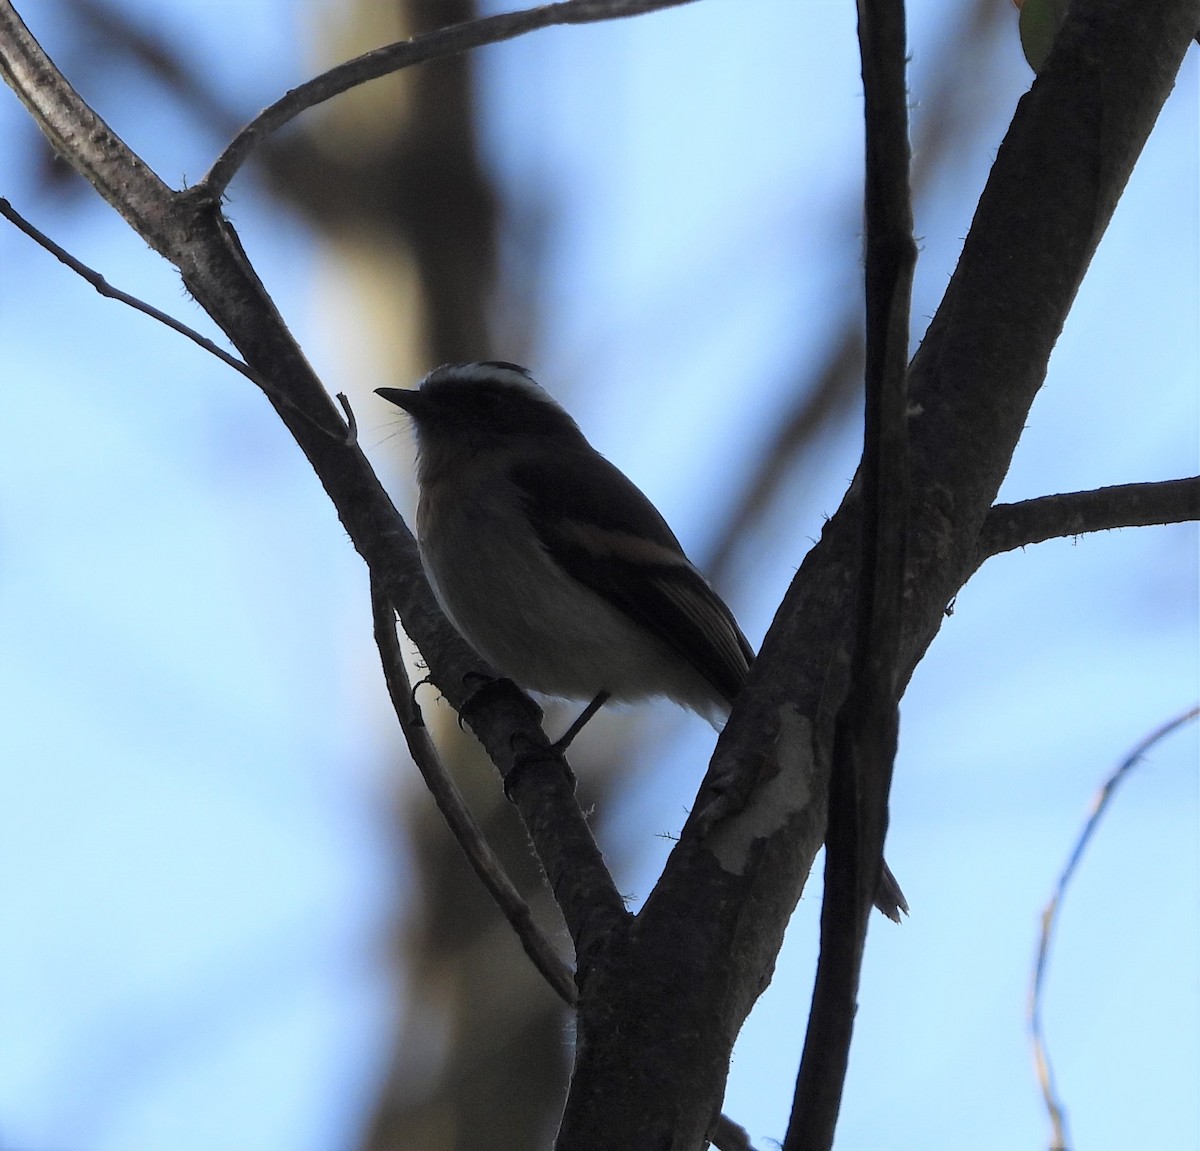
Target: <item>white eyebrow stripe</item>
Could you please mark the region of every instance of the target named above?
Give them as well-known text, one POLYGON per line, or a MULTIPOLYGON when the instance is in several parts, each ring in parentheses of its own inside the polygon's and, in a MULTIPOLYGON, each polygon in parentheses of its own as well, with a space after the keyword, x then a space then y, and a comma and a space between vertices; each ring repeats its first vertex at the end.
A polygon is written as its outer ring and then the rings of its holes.
POLYGON ((602 528, 592 523, 566 518, 555 524, 555 529, 563 540, 577 545, 590 554, 597 557, 609 557, 628 562, 659 565, 692 567, 682 553, 675 549, 637 535, 617 530, 602 528))
POLYGON ((499 392, 516 392, 528 398, 558 409, 559 405, 533 378, 527 370, 516 365, 486 362, 443 365, 427 373, 418 383, 418 390, 427 386, 432 390, 440 392, 445 388, 452 388, 458 384, 491 385, 499 392))

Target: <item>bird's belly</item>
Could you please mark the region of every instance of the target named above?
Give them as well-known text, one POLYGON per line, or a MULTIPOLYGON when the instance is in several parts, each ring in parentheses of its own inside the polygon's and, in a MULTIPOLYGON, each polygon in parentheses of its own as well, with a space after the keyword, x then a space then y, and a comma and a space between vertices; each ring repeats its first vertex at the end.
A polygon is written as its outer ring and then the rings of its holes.
POLYGON ((572 578, 547 554, 531 530, 522 533, 498 530, 497 523, 515 521, 461 505, 453 514, 422 517, 421 546, 426 569, 443 610, 471 645, 496 669, 530 691, 576 699, 588 699, 605 690, 620 701, 664 695, 707 715, 712 709, 713 689, 659 639, 587 587, 572 578), (472 555, 475 562, 450 564, 443 557, 472 555))

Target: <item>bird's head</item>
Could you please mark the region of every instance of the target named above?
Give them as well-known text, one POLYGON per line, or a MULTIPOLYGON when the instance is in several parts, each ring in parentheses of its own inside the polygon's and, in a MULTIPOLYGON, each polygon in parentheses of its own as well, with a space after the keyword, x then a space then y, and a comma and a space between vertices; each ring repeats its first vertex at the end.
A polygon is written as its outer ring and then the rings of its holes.
POLYGON ((378 388, 375 393, 404 410, 412 418, 422 451, 452 442, 459 446, 477 451, 517 438, 569 436, 573 441, 581 435, 575 422, 532 378, 527 369, 508 362, 488 361, 445 365, 430 371, 414 389, 378 388))

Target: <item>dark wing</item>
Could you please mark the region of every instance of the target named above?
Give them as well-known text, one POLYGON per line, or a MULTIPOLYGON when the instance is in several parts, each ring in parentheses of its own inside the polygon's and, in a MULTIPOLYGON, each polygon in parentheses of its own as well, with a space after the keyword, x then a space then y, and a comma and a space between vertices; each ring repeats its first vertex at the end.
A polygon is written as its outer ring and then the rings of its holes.
POLYGON ((744 684, 753 651, 726 605, 686 557, 674 534, 650 501, 615 466, 590 449, 580 449, 565 460, 550 462, 540 455, 514 466, 508 474, 524 494, 528 513, 543 546, 571 577, 590 588, 682 655, 729 704, 744 684))

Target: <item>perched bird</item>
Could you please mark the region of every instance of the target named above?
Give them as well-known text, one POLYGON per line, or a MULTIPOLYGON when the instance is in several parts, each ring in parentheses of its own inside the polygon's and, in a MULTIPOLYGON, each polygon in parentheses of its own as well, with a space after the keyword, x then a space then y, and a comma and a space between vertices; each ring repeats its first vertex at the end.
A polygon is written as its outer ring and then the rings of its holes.
MULTIPOLYGON (((423 564, 439 604, 456 628, 489 663, 525 689, 552 696, 592 701, 558 745, 563 747, 609 698, 630 702, 660 695, 721 724, 746 679, 754 653, 726 605, 690 561, 659 511, 634 484, 589 444, 572 418, 519 365, 490 361, 442 366, 426 375, 415 390, 379 388, 377 394, 408 412, 416 431, 418 485, 417 533, 423 564)), ((902 894, 890 904, 904 907, 902 894)))
POLYGON ((416 425, 419 492, 417 531, 423 562, 438 601, 454 625, 485 659, 526 689, 563 698, 591 700, 602 693, 623 702, 661 695, 719 722, 744 683, 753 652, 727 607, 687 558, 664 518, 624 474, 591 447, 571 417, 521 368, 501 361, 443 366, 427 375, 416 390, 381 388, 378 394, 407 411, 416 425))

